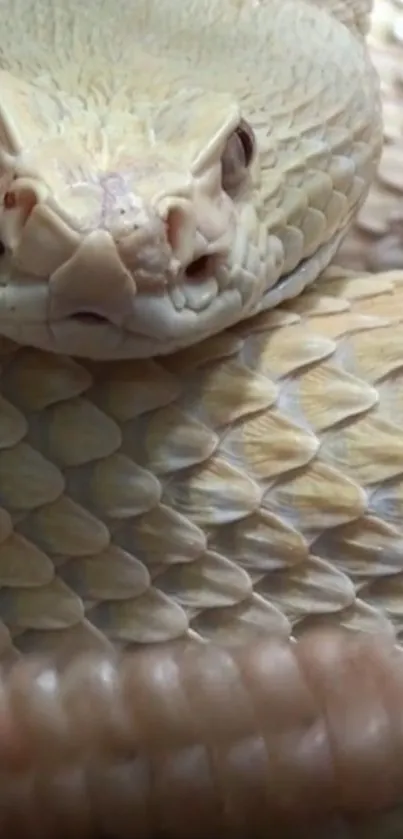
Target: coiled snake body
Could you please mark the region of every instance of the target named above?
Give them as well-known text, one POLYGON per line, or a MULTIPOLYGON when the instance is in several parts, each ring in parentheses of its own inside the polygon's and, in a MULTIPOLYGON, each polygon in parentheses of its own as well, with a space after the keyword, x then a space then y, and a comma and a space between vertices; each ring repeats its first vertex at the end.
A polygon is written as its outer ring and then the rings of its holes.
POLYGON ((26 835, 89 835, 93 825, 128 835, 129 816, 141 835, 241 835, 254 815, 258 835, 267 835, 268 812, 315 808, 320 797, 335 836, 352 836, 353 826, 344 813, 363 809, 369 789, 374 807, 396 804, 402 792, 398 738, 381 739, 388 718, 397 721, 400 698, 400 654, 391 648, 401 634, 403 565, 402 328, 403 283, 397 274, 355 277, 327 267, 366 194, 378 163, 382 140, 378 84, 364 45, 370 7, 368 1, 238 0, 78 2, 2 1, 0 108, 1 275, 0 536, 0 654, 6 668, 0 723, 0 827, 6 837, 24 829, 26 835), (349 652, 348 641, 330 633, 333 625, 376 632, 389 651, 349 652), (328 718, 335 707, 358 725, 338 752, 328 718), (319 642, 289 642, 312 624, 330 630, 319 642), (333 654, 349 705, 343 706, 329 664, 333 654), (364 676, 354 695, 346 689, 352 662, 364 676), (183 819, 184 800, 192 800, 201 821, 183 819), (215 753, 217 714, 222 716, 223 751, 215 753), (251 776, 274 786, 274 797, 249 784, 251 776), (133 660, 116 661, 117 652, 141 646, 133 660), (203 646, 205 640, 220 642, 232 652, 203 646), (266 776, 264 750, 276 757, 266 776), (42 664, 23 658, 28 652, 43 656, 42 664), (311 792, 326 783, 327 799, 311 792), (374 765, 369 754, 382 742, 374 765), (338 771, 337 795, 329 794, 338 771), (352 711, 360 701, 361 723, 352 711))

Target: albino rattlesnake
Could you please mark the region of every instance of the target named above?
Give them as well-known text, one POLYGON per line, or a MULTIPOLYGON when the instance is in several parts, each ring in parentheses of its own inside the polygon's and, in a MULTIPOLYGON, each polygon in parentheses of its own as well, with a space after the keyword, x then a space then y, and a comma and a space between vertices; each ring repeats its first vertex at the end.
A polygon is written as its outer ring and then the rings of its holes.
POLYGON ((0 307, 0 659, 13 669, 2 678, 0 713, 0 836, 82 837, 96 828, 127 838, 130 821, 138 836, 241 836, 252 827, 264 838, 274 818, 297 818, 296 836, 319 837, 312 825, 302 831, 300 820, 314 811, 327 820, 320 837, 390 836, 402 826, 401 813, 355 821, 367 811, 402 802, 401 654, 392 643, 402 637, 403 535, 403 428, 403 281, 399 274, 349 278, 332 269, 301 297, 297 293, 321 273, 366 194, 380 155, 381 138, 377 84, 361 37, 368 24, 368 0, 231 0, 104 2, 2 0, 1 156, 3 213, 0 218, 0 239, 4 245, 0 307), (380 646, 347 639, 323 630, 326 624, 376 631, 380 646), (320 637, 291 643, 311 622, 320 624, 320 637), (199 642, 210 639, 231 644, 231 655, 199 642), (140 653, 116 663, 113 646, 140 653), (41 664, 23 658, 29 652, 46 655, 41 664), (251 166, 244 167, 251 144, 254 133, 251 166), (76 658, 85 649, 92 660, 76 658), (178 345, 187 349, 166 357, 178 345))

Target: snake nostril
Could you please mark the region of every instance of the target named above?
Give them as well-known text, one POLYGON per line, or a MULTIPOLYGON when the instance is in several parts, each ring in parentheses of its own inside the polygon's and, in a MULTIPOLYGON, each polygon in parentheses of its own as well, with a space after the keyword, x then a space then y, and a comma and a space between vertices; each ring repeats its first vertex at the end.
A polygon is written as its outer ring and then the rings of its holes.
POLYGON ((188 264, 185 271, 186 277, 191 280, 195 280, 199 281, 205 279, 211 275, 212 264, 211 263, 211 257, 207 255, 203 255, 195 260, 188 264))

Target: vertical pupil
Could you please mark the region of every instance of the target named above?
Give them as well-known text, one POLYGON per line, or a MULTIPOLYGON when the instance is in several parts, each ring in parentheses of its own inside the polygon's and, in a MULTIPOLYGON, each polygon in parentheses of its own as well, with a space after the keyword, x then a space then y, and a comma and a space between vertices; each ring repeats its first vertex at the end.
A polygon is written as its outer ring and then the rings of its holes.
POLYGON ((253 145, 253 140, 247 130, 241 125, 237 130, 237 134, 242 146, 244 152, 246 165, 249 165, 252 159, 254 146, 253 145))

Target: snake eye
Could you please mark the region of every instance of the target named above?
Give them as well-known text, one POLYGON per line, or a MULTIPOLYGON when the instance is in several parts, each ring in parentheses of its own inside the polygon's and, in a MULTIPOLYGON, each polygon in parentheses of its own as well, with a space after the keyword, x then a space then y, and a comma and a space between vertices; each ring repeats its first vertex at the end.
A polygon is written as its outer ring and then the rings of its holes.
POLYGON ((221 162, 222 166, 222 184, 225 191, 231 192, 238 187, 245 175, 253 159, 255 150, 255 137, 252 129, 246 121, 242 119, 238 126, 228 139, 224 151, 221 162))

